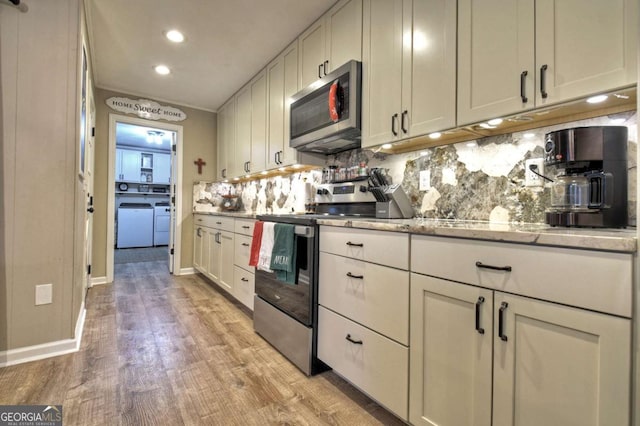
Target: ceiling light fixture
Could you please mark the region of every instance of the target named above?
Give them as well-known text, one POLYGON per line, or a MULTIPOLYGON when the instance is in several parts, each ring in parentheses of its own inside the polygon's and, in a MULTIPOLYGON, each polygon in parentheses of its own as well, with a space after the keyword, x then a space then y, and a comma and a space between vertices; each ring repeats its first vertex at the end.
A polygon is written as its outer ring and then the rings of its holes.
POLYGON ((161 75, 167 75, 171 73, 171 71, 166 65, 162 65, 162 64, 154 67, 155 72, 161 75))
POLYGON ((594 96, 587 99, 586 102, 592 104, 600 103, 604 101, 608 98, 607 95, 596 95, 598 96, 594 96))
POLYGON ((531 139, 535 137, 535 134, 533 133, 526 133, 522 136, 527 139, 531 139))
POLYGON ((500 118, 496 118, 488 121, 488 124, 492 126, 497 126, 503 122, 504 121, 500 118))
POLYGON ((147 143, 154 143, 160 145, 162 144, 163 140, 164 132, 160 131, 153 130, 149 130, 148 132, 147 130, 147 137, 146 139, 147 143))
POLYGON ((386 143, 381 146, 382 149, 388 149, 392 148, 393 145, 389 143, 386 143))
POLYGON ((175 43, 179 43, 183 42, 185 38, 183 34, 179 31, 174 29, 170 30, 165 33, 165 37, 169 40, 175 43))
POLYGON ((442 134, 439 132, 434 132, 430 134, 429 133, 429 138, 433 139, 437 139, 441 137, 442 134))

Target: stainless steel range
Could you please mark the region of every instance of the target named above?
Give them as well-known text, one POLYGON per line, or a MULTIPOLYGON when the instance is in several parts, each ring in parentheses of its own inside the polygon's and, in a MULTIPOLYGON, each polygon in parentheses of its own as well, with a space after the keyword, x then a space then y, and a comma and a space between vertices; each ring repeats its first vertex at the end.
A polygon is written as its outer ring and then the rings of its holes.
POLYGON ((316 357, 317 330, 319 235, 318 218, 327 218, 376 217, 376 199, 366 181, 335 184, 324 184, 317 189, 316 200, 316 215, 259 215, 256 219, 267 222, 285 223, 295 225, 296 251, 296 266, 295 285, 279 281, 275 273, 255 270, 254 330, 270 343, 307 375, 315 374, 328 368, 316 357))

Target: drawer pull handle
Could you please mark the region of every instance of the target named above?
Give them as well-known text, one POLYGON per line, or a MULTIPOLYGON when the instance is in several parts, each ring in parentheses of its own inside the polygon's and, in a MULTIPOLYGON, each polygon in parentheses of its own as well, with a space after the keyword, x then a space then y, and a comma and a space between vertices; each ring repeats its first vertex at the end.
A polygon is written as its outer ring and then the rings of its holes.
POLYGON ((349 246, 359 247, 363 247, 363 243, 353 243, 349 241, 345 244, 349 246))
POLYGON ((356 279, 362 279, 365 277, 362 275, 355 275, 350 272, 349 272, 345 275, 348 277, 356 279))
POLYGON ((480 334, 484 334, 485 332, 484 327, 483 329, 480 325, 480 315, 481 305, 485 302, 485 298, 482 296, 480 296, 477 301, 475 305, 475 330, 480 334))
POLYGON ((501 267, 483 264, 482 262, 478 261, 474 264, 479 268, 490 269, 492 270, 503 271, 511 272, 513 267, 509 266, 505 266, 501 267))
POLYGON ((241 280, 241 281, 246 282, 250 281, 246 278, 242 277, 241 280))
POLYGON ((347 334, 346 339, 347 340, 352 343, 354 344, 361 345, 363 344, 363 341, 361 340, 354 340, 352 339, 350 334, 347 334))
POLYGON ((217 225, 221 225, 223 223, 221 222, 216 222, 217 225))
POLYGON ((250 229, 250 226, 245 225, 241 227, 244 229, 250 229))
POLYGON ((251 245, 247 243, 241 243, 241 245, 247 247, 251 245))
POLYGON ((506 302, 502 302, 499 311, 499 317, 498 334, 501 340, 507 342, 508 338, 504 333, 504 318, 505 312, 504 312, 507 308, 508 307, 508 303, 506 302))

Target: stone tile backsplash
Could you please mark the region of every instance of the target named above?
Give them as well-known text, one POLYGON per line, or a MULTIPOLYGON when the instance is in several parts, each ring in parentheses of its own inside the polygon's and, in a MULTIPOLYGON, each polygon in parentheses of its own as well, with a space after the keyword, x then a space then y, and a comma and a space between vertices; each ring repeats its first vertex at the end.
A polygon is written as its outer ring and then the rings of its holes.
MULTIPOLYGON (((585 126, 613 125, 608 116, 591 119, 515 133, 484 138, 473 141, 426 149, 409 153, 392 155, 368 149, 356 149, 327 157, 327 165, 346 167, 365 162, 369 168, 376 167, 383 169, 393 183, 401 183, 412 203, 416 216, 429 218, 502 222, 544 223, 544 211, 550 204, 550 190, 548 184, 543 188, 524 187, 525 161, 530 158, 540 158, 543 154, 544 135, 549 132, 566 128, 585 126), (419 177, 422 170, 430 170, 430 188, 420 191, 419 177)), ((260 214, 305 212, 305 205, 314 197, 316 185, 321 182, 321 172, 317 170, 235 184, 199 182, 194 185, 194 211, 220 212, 224 199, 221 195, 230 194, 239 196, 239 210, 260 214)), ((629 170, 629 224, 635 225, 637 125, 636 112, 624 114, 624 125, 629 128, 628 158, 629 170)), ((553 170, 545 170, 545 174, 553 176, 553 170)))

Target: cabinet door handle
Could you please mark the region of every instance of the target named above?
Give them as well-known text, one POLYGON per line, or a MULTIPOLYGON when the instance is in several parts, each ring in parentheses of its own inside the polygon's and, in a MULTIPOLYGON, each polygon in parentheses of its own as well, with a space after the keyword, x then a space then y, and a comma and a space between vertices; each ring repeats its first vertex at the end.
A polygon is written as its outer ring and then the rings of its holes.
POLYGON ((548 94, 546 90, 546 72, 548 68, 547 64, 545 64, 541 66, 540 71, 540 86, 541 96, 543 99, 548 97, 548 94))
POLYGON ((241 243, 241 245, 247 247, 251 245, 247 243, 241 243))
POLYGON ((347 340, 352 343, 354 344, 361 345, 363 344, 363 341, 361 340, 353 340, 350 334, 347 334, 346 339, 347 340))
POLYGON ((250 226, 246 225, 242 226, 243 229, 250 229, 250 226))
POLYGON ((504 320, 505 311, 508 307, 508 303, 506 302, 502 302, 499 311, 499 317, 498 334, 501 340, 506 342, 508 339, 504 332, 504 324, 505 318, 504 320))
POLYGON ((478 261, 474 264, 479 268, 488 269, 500 271, 504 271, 511 272, 513 267, 509 266, 505 266, 499 267, 501 266, 486 265, 479 261, 478 261))
POLYGON ((323 64, 323 72, 326 77, 327 73, 329 62, 327 59, 323 64))
POLYGON ((351 278, 358 279, 362 279, 365 277, 362 275, 355 275, 350 272, 347 272, 346 276, 351 278))
POLYGON ((196 232, 197 236, 200 237, 202 236, 201 231, 203 230, 200 228, 198 228, 196 232))
POLYGON ((526 96, 526 90, 525 86, 526 80, 526 76, 528 75, 528 71, 524 70, 521 74, 520 79, 520 96, 523 104, 528 102, 528 98, 526 96))
POLYGON ((408 110, 406 110, 402 112, 401 123, 401 127, 402 131, 406 134, 408 133, 408 131, 407 127, 405 127, 406 118, 408 118, 408 110))
POLYGON ((324 65, 325 64, 319 64, 318 69, 318 78, 322 78, 322 69, 324 65))
POLYGON ((246 282, 250 281, 246 278, 244 277, 243 277, 242 276, 241 281, 246 282))
POLYGON ((224 169, 222 169, 221 176, 222 174, 222 178, 226 178, 226 168, 224 169))
POLYGON ((215 222, 217 225, 222 225, 222 222, 217 222, 219 221, 215 222))
POLYGON ((346 244, 346 245, 351 246, 359 247, 363 247, 363 243, 353 243, 349 241, 346 244))
POLYGON ((396 124, 398 116, 398 114, 397 113, 392 116, 391 125, 392 134, 395 136, 399 135, 396 129, 396 124))
POLYGON ((481 305, 484 303, 485 299, 483 296, 480 296, 477 301, 475 305, 475 330, 480 334, 484 334, 485 332, 484 328, 480 327, 481 305))

